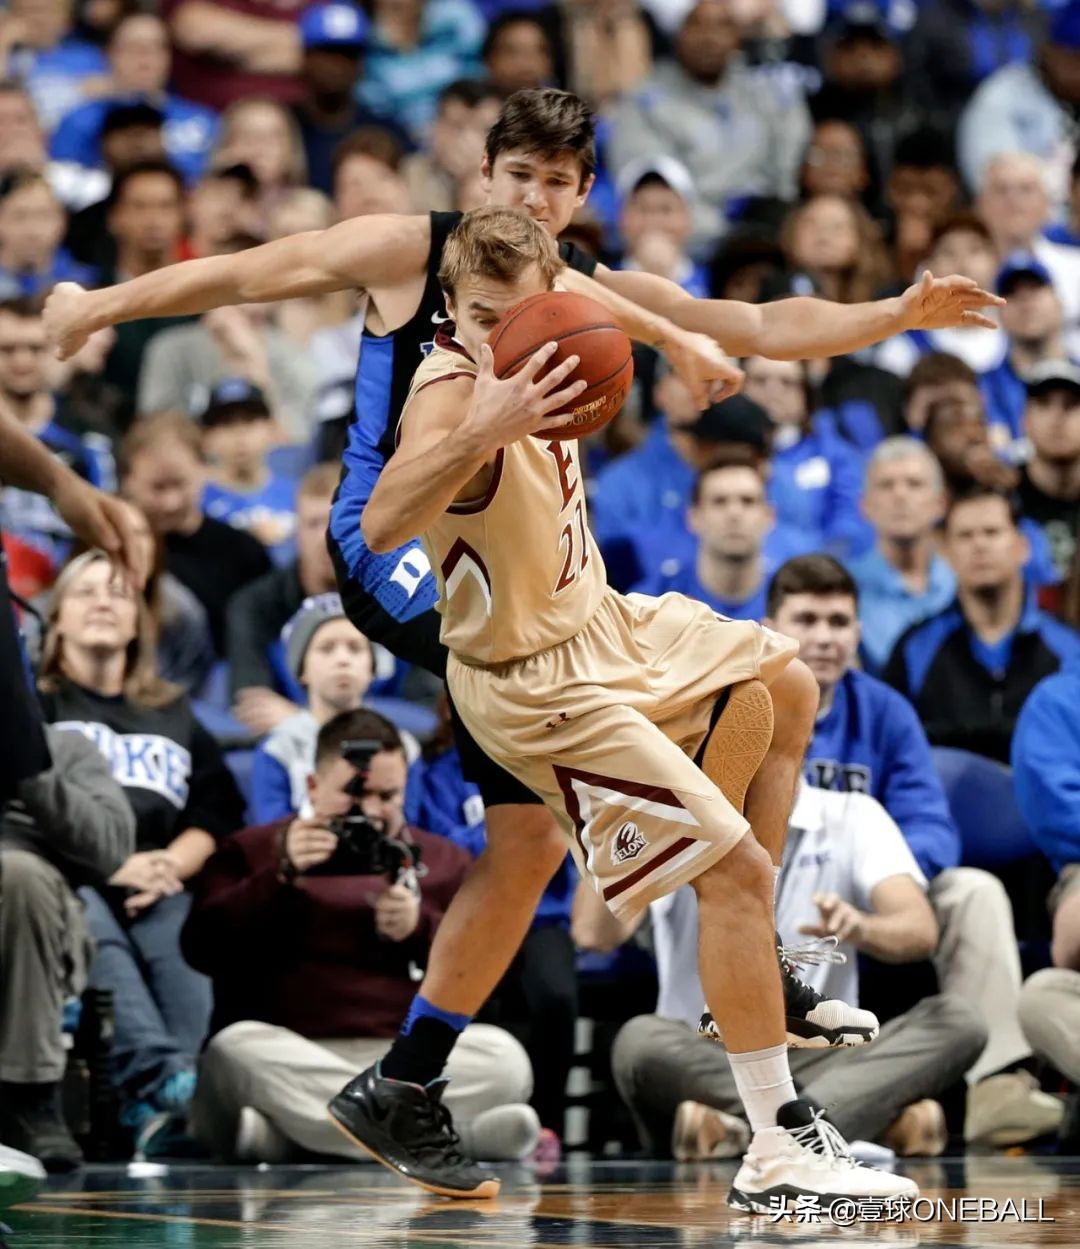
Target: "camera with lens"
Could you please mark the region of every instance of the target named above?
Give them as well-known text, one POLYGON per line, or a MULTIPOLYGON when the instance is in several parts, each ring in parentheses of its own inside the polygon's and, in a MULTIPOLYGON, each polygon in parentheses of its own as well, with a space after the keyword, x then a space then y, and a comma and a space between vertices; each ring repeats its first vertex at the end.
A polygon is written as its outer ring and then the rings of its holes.
POLYGON ((308 871, 308 876, 383 875, 392 883, 396 882, 404 869, 415 867, 418 860, 418 849, 388 837, 385 821, 373 819, 365 814, 360 804, 363 795, 372 758, 385 748, 382 743, 372 740, 350 740, 342 743, 340 754, 357 772, 344 789, 354 800, 350 810, 328 822, 329 831, 338 839, 338 845, 329 859, 321 865, 308 871))

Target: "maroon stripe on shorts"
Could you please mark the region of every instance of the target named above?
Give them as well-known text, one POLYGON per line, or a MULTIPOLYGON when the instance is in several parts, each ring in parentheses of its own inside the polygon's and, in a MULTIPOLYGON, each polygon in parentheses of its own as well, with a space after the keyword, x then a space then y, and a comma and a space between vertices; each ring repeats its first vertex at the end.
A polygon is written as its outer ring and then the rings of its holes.
POLYGON ((682 851, 695 844, 696 838, 684 837, 668 846, 651 860, 603 891, 604 900, 613 899, 634 886, 657 870, 682 851))

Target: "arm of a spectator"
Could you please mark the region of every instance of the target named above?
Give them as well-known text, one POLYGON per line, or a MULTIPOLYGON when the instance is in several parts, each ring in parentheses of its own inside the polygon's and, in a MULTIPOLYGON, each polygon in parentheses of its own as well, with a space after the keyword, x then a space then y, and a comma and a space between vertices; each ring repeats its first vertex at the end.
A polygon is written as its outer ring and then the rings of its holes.
POLYGON ((298 813, 293 809, 291 785, 288 772, 281 762, 268 752, 265 743, 255 751, 252 764, 250 809, 251 821, 256 826, 291 818, 298 813))
POLYGON ((882 729, 886 739, 889 763, 881 780, 880 801, 900 829, 920 868, 929 880, 944 870, 957 866, 960 860, 960 838, 951 815, 941 782, 935 769, 928 740, 916 713, 908 702, 897 699, 890 701, 886 722, 882 729))
POLYGON ((212 976, 224 967, 232 968, 238 962, 238 952, 263 949, 286 928, 291 910, 300 896, 301 891, 279 879, 275 862, 253 871, 241 847, 227 838, 211 857, 193 883, 193 899, 191 912, 182 932, 181 947, 185 958, 194 969, 212 976))
POLYGON ((80 732, 46 728, 53 765, 48 771, 22 782, 18 795, 51 852, 93 879, 103 881, 111 877, 135 850, 135 814, 123 790, 113 778, 107 761, 94 744, 80 732))
POLYGON ((853 352, 909 329, 975 325, 996 328, 995 323, 976 309, 1005 301, 979 288, 971 279, 955 276, 935 280, 929 272, 901 296, 861 304, 841 304, 810 297, 794 297, 760 305, 728 300, 696 299, 670 280, 639 271, 611 270, 601 265, 596 271, 596 280, 685 330, 709 335, 731 356, 759 355, 782 360, 829 357, 853 352))
POLYGON ((288 20, 269 20, 228 10, 206 0, 187 0, 171 15, 170 26, 176 47, 190 54, 208 54, 233 63, 253 73, 276 74, 295 74, 301 63, 301 42, 298 27, 288 20))
POLYGON ((347 220, 325 230, 300 233, 233 254, 201 258, 177 263, 111 287, 87 292, 74 283, 59 283, 48 298, 44 317, 51 341, 64 359, 80 348, 92 332, 103 327, 139 319, 202 313, 219 306, 319 295, 342 289, 394 288, 423 273, 430 246, 430 217, 375 215, 347 220))
POLYGON ((262 577, 246 585, 230 597, 226 610, 226 653, 229 669, 230 692, 234 698, 244 689, 263 688, 274 691, 275 678, 268 651, 277 636, 272 624, 277 618, 271 609, 276 588, 272 577, 262 577))
POLYGON ((939 940, 939 929, 930 904, 922 887, 910 875, 898 875, 887 878, 876 885, 871 893, 872 913, 863 916, 855 941, 859 950, 883 962, 900 964, 927 959, 936 948, 939 940))
POLYGON ((184 830, 167 846, 167 851, 175 866, 177 878, 182 881, 190 880, 199 873, 214 851, 216 844, 214 837, 204 829, 193 827, 184 830))
POLYGON ((627 923, 619 920, 612 914, 595 888, 588 881, 580 880, 573 901, 571 920, 571 935, 576 945, 583 950, 604 953, 610 952, 629 940, 645 915, 645 910, 640 911, 635 919, 627 923))

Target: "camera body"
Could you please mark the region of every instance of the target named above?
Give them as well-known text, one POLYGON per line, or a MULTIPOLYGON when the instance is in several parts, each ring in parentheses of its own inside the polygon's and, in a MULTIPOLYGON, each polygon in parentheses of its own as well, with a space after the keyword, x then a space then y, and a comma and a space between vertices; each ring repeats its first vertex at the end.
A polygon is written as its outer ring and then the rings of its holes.
POLYGON ((417 849, 387 837, 385 822, 372 819, 364 814, 358 800, 363 794, 371 759, 385 747, 379 742, 368 739, 342 742, 341 756, 358 771, 345 789, 355 801, 349 811, 329 821, 328 828, 338 839, 338 846, 327 862, 307 872, 311 876, 383 875, 393 884, 397 881, 402 871, 415 866, 418 859, 417 849))

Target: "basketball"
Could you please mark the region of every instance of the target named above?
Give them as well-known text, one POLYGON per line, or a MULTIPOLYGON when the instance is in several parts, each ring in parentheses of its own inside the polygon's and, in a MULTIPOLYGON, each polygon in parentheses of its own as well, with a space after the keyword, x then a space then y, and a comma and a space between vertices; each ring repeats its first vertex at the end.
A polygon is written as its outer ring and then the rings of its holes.
POLYGON ((527 298, 510 310, 496 327, 488 342, 494 356, 494 372, 499 379, 513 376, 534 353, 550 341, 558 342, 558 349, 537 377, 543 377, 572 354, 580 356, 580 364, 562 384, 562 388, 584 379, 589 385, 565 412, 568 421, 539 435, 546 440, 576 440, 604 427, 620 410, 630 389, 634 374, 630 340, 602 305, 586 297, 568 292, 545 292, 527 298))

